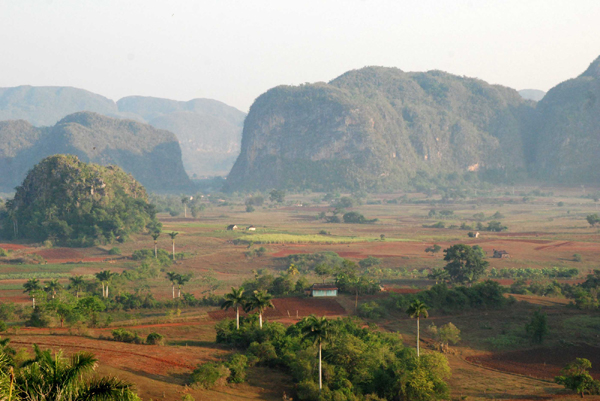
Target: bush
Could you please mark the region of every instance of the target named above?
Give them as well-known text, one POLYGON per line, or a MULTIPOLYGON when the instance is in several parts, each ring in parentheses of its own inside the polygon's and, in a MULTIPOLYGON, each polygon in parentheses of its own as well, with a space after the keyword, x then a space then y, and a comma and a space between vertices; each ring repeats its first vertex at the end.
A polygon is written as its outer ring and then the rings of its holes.
POLYGON ((165 337, 162 335, 158 333, 153 332, 148 335, 146 340, 146 344, 151 345, 159 345, 161 346, 165 344, 165 337))
POLYGON ((369 256, 365 259, 363 259, 359 261, 359 263, 360 267, 365 268, 371 267, 374 266, 381 264, 381 259, 371 256, 369 256))
POLYGON ((578 262, 582 262, 582 256, 579 254, 574 254, 573 257, 573 261, 578 262))
POLYGON ((6 257, 8 256, 8 252, 5 249, 1 248, 0 249, 0 257, 6 257))
POLYGON ((248 366, 248 359, 245 355, 236 353, 230 357, 228 362, 225 365, 230 371, 229 381, 233 383, 241 383, 245 381, 246 377, 246 370, 248 366))
POLYGON ((191 378, 192 385, 204 389, 210 389, 215 386, 224 384, 230 375, 230 370, 222 364, 210 362, 198 366, 192 373, 191 378))
POLYGON ((255 211, 255 210, 254 206, 250 205, 247 205, 245 211, 246 209, 246 212, 250 213, 255 211))
POLYGON ((343 215, 343 217, 344 223, 365 224, 369 224, 374 223, 379 220, 378 219, 374 219, 370 220, 366 219, 363 215, 357 212, 349 212, 343 215))
POLYGON ((137 332, 131 332, 124 329, 119 328, 112 331, 113 340, 121 342, 139 344, 143 344, 143 339, 139 336, 137 332))
POLYGON ((358 316, 373 319, 379 319, 385 316, 385 308, 374 301, 370 301, 359 305, 358 308, 358 316))
POLYGON ((117 247, 112 247, 108 252, 109 255, 120 255, 122 254, 121 249, 117 247))

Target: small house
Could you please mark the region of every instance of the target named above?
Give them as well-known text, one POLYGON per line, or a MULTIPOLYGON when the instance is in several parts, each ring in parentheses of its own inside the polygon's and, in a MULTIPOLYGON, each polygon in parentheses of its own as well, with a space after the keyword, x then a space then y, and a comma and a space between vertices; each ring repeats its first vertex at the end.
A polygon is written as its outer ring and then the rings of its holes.
POLYGON ((479 238, 480 233, 478 232, 475 233, 475 238, 479 238))
POLYGON ((310 295, 313 297, 336 297, 337 295, 338 289, 335 285, 331 284, 314 284, 310 288, 310 295))
POLYGON ((256 231, 256 227, 252 225, 247 227, 247 231, 256 231))
POLYGON ((510 256, 508 252, 504 250, 498 250, 494 249, 493 252, 493 258, 510 258, 510 256))
POLYGON ((234 224, 232 224, 228 226, 227 229, 228 230, 237 230, 238 228, 238 226, 234 224))

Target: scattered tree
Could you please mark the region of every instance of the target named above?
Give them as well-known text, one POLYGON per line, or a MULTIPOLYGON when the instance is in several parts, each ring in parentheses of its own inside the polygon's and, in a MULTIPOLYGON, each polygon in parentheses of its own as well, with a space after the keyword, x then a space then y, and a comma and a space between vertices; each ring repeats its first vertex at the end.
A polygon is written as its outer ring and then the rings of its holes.
POLYGON ((275 308, 272 302, 273 296, 265 291, 261 291, 255 290, 253 294, 249 297, 246 303, 245 307, 246 313, 257 309, 259 316, 259 326, 261 330, 263 321, 262 316, 264 312, 267 308, 275 308))
POLYGON ((35 279, 30 279, 24 284, 23 285, 24 289, 23 293, 28 293, 32 299, 32 306, 35 310, 35 299, 36 295, 42 288, 40 285, 39 280, 35 279))
POLYGON ((588 373, 592 366, 590 361, 584 358, 576 358, 576 360, 566 365, 561 371, 561 376, 555 377, 555 382, 570 390, 574 391, 583 398, 585 394, 595 395, 600 393, 600 382, 596 380, 588 373))
POLYGON ((529 337, 533 343, 539 344, 543 343, 544 338, 548 333, 547 315, 541 312, 541 308, 540 310, 535 311, 530 321, 526 326, 526 332, 529 337))
POLYGON ((406 312, 410 318, 417 318, 417 357, 421 356, 420 355, 419 337, 420 333, 419 334, 420 329, 419 324, 421 316, 427 319, 428 315, 427 306, 419 300, 414 300, 410 305, 406 312))
POLYGON ((591 214, 586 217, 586 219, 591 226, 593 227, 600 223, 600 216, 597 214, 591 214))
POLYGON ((175 261, 175 238, 178 234, 178 232, 172 232, 168 234, 172 240, 172 260, 175 261))
POLYGON ((484 274, 489 263, 482 258, 480 253, 469 246, 464 244, 458 244, 452 246, 444 251, 445 255, 444 260, 448 262, 444 268, 447 272, 451 281, 455 283, 463 284, 467 283, 471 284, 479 279, 484 274))
POLYGON ((236 329, 239 330, 239 308, 242 307, 242 310, 245 306, 246 300, 244 297, 244 288, 242 287, 237 288, 232 287, 230 293, 225 294, 224 298, 224 302, 222 303, 221 308, 226 310, 230 308, 236 308, 236 329))
POLYGON ((303 338, 311 342, 315 345, 318 345, 319 351, 319 390, 322 391, 322 347, 325 342, 329 340, 332 334, 332 327, 326 317, 317 318, 314 314, 304 319, 302 330, 303 338))
POLYGON ((158 255, 157 245, 157 241, 160 236, 160 232, 155 232, 150 235, 152 236, 154 243, 154 249, 155 259, 157 259, 158 255))
POLYGON ((83 276, 71 276, 73 277, 69 277, 70 285, 71 288, 75 289, 75 292, 76 298, 79 298, 79 294, 83 285, 85 284, 85 280, 84 280, 83 276))

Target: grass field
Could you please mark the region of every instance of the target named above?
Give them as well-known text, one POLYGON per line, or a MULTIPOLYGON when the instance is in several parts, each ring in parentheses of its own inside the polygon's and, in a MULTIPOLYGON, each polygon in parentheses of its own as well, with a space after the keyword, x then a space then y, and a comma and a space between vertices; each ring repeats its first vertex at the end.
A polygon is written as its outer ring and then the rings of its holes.
MULTIPOLYGON (((290 205, 257 207, 255 212, 246 214, 243 199, 233 206, 210 206, 197 219, 159 215, 165 232, 176 231, 175 249, 187 257, 166 269, 195 276, 183 289, 199 298, 207 293, 206 275, 212 275, 218 282, 217 295, 253 277, 254 271, 263 270, 277 276, 286 268, 281 259, 289 255, 328 251, 357 262, 371 256, 381 259, 381 267, 396 273, 383 284, 398 288, 425 288, 435 283, 425 277, 428 270, 445 265, 442 253, 431 256, 424 249, 436 243, 444 249, 456 243, 482 246, 491 268, 502 269, 568 267, 580 270, 579 281, 597 267, 600 259, 600 231, 586 223, 585 215, 597 212, 594 201, 581 197, 581 188, 544 188, 543 192, 554 192, 553 196, 523 196, 536 188, 517 188, 513 197, 511 188, 502 188, 495 193, 448 204, 422 194, 408 194, 407 198, 420 203, 388 203, 406 194, 371 195, 370 202, 351 209, 379 222, 372 224, 331 224, 317 218, 318 213, 333 209, 327 204, 314 201, 323 194, 289 195, 290 205), (474 227, 480 219, 485 227, 497 211, 503 216, 498 220, 509 229, 500 233, 481 231, 479 238, 471 238, 460 227, 463 223, 474 227), (225 230, 231 223, 243 228, 254 224, 258 232, 225 230), (494 249, 508 251, 509 259, 491 259, 494 249), (249 252, 261 246, 267 248, 263 256, 248 256, 249 252), (453 211, 449 218, 440 218, 441 210, 453 211), (425 228, 442 221, 446 228, 425 228)), ((454 400, 510 399, 515 400, 578 399, 550 381, 568 358, 589 357, 594 364, 594 375, 600 375, 600 353, 597 349, 600 317, 596 312, 582 312, 568 307, 567 299, 530 296, 519 296, 514 307, 498 311, 483 310, 454 315, 432 315, 423 325, 453 323, 462 331, 462 340, 448 356, 453 375, 449 382, 454 400), (543 347, 533 347, 524 337, 524 326, 537 307, 548 314, 550 333, 543 347)), ((180 400, 187 392, 199 400, 281 400, 283 392, 291 395, 293 388, 290 375, 265 368, 252 368, 247 383, 220 387, 209 391, 189 388, 186 384, 191 370, 198 363, 221 358, 232 351, 215 343, 214 320, 224 316, 217 307, 176 310, 149 310, 119 311, 107 328, 68 328, 30 329, 17 322, 5 333, 15 347, 27 349, 34 343, 71 353, 82 349, 97 353, 102 366, 101 372, 119 375, 135 383, 144 399, 180 400), (126 326, 138 331, 143 336, 154 330, 165 335, 169 343, 163 347, 117 343, 104 340, 112 328, 126 326)), ((82 249, 44 248, 36 244, 0 244, 11 256, 37 254, 47 262, 39 264, 0 264, 0 302, 16 302, 28 308, 31 301, 21 286, 28 279, 34 277, 44 281, 57 277, 64 286, 72 275, 91 277, 102 269, 117 272, 136 269, 140 264, 127 258, 136 250, 153 248, 150 235, 138 235, 123 244, 82 249), (120 247, 123 258, 108 255, 111 246, 120 247)), ((268 318, 289 324, 312 312, 336 315, 354 313, 354 297, 341 296, 335 301, 337 306, 313 306, 297 299, 282 299, 280 309, 268 318)), ((149 290, 159 301, 171 298, 171 285, 161 271, 158 277, 114 284, 110 294, 149 290)), ((407 346, 415 346, 416 325, 404 314, 390 311, 384 318, 374 321, 380 328, 400 335, 407 346)), ((164 233, 158 240, 158 247, 171 252, 172 240, 164 233)), ((423 345, 426 349, 432 341, 424 331, 423 345)), ((322 278, 308 275, 309 281, 320 282, 322 278)), ((367 302, 371 298, 363 297, 358 302, 367 302)))

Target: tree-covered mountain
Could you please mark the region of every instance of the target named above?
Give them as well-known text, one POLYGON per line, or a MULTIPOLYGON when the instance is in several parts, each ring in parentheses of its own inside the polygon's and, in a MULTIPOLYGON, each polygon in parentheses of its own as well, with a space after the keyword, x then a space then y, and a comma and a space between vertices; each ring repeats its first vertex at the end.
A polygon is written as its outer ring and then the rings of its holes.
POLYGON ((78 156, 82 161, 107 165, 112 164, 120 166, 148 188, 157 191, 180 191, 189 189, 191 184, 182 165, 180 148, 176 137, 171 132, 157 129, 149 125, 130 120, 116 119, 89 112, 78 112, 65 117, 52 127, 37 128, 24 121, 8 121, 0 124, 0 139, 11 138, 14 145, 0 145, 0 165, 7 174, 0 175, 0 186, 6 189, 12 188, 21 182, 30 168, 44 158, 56 154, 70 154, 78 156))
POLYGON ((42 87, 20 86, 8 88, 0 88, 0 121, 15 120, 24 120, 37 127, 53 125, 68 115, 81 111, 89 111, 111 117, 134 120, 147 123, 157 128, 169 130, 177 136, 182 151, 184 167, 190 176, 224 175, 229 171, 239 153, 242 127, 245 113, 223 103, 209 99, 196 99, 186 102, 182 102, 166 99, 136 96, 126 97, 116 102, 96 94, 80 89, 68 87, 42 87))
POLYGON ((0 233, 4 238, 40 241, 50 240, 54 243, 73 246, 87 246, 125 241, 130 233, 145 230, 147 226, 153 229, 158 228, 154 207, 148 203, 148 196, 143 186, 117 166, 106 167, 82 162, 74 155, 55 155, 44 159, 30 170, 22 184, 18 187, 14 198, 7 202, 6 212, 0 215, 0 233))
POLYGON ((245 121, 241 153, 227 180, 228 190, 280 188, 310 188, 316 190, 329 190, 334 188, 378 190, 402 187, 416 177, 430 177, 441 174, 487 171, 506 175, 526 170, 525 145, 523 141, 535 103, 523 99, 517 91, 502 86, 490 85, 480 80, 456 76, 439 71, 420 73, 406 73, 396 68, 368 67, 348 72, 328 83, 307 84, 296 87, 282 86, 269 90, 255 101, 245 121))
POLYGON ((531 162, 533 175, 540 180, 571 184, 600 183, 600 56, 589 67, 586 71, 576 78, 564 82, 551 89, 537 105, 536 115, 535 134, 533 139, 535 151, 531 162))
POLYGON ((181 102, 172 100, 148 97, 131 96, 122 99, 117 102, 119 112, 139 116, 155 127, 168 130, 176 134, 181 145, 184 166, 189 174, 198 176, 211 175, 224 175, 228 173, 240 152, 241 135, 245 113, 223 103, 209 99, 196 99, 186 102, 181 102))

